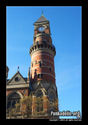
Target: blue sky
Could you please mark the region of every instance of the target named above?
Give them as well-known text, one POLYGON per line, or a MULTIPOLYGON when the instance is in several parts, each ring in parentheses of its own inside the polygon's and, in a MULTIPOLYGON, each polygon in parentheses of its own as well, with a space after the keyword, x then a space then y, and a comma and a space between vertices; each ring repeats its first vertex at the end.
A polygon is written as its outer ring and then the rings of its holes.
POLYGON ((44 16, 50 21, 50 23, 51 35, 54 46, 55 44, 56 50, 55 63, 56 83, 58 91, 59 105, 59 110, 62 111, 64 110, 77 111, 79 110, 81 113, 81 55, 81 39, 82 41, 81 20, 81 9, 82 9, 79 5, 78 7, 73 6, 69 6, 41 7, 43 6, 37 7, 39 6, 33 7, 32 6, 26 7, 28 6, 20 7, 22 6, 13 7, 9 6, 11 7, 7 7, 6 16, 6 63, 9 68, 9 73, 8 78, 10 79, 17 71, 17 67, 19 66, 20 73, 25 77, 29 76, 28 75, 28 67, 30 67, 31 57, 30 59, 29 50, 30 46, 33 44, 33 40, 34 28, 33 24, 41 15, 43 9, 44 16))

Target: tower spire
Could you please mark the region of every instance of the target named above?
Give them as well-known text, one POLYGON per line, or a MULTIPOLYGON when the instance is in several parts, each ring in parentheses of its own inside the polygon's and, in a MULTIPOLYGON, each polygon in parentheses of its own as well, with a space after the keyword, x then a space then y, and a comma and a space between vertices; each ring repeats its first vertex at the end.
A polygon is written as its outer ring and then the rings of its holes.
POLYGON ((30 78, 30 68, 29 66, 28 76, 29 74, 29 80, 30 78))
POLYGON ((42 13, 41 16, 44 16, 43 11, 42 9, 42 13))
POLYGON ((17 68, 17 71, 19 71, 19 65, 17 68))
POLYGON ((28 69, 28 82, 30 79, 30 66, 28 69))

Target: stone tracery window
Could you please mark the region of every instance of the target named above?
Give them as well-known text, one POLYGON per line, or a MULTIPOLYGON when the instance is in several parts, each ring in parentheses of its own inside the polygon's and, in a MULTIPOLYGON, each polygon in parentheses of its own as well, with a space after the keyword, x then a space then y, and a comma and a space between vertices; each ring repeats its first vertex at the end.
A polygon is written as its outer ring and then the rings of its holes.
POLYGON ((55 96, 54 92, 50 92, 49 95, 49 99, 50 101, 54 101, 55 100, 55 96))
POLYGON ((7 109, 10 108, 15 108, 15 104, 19 102, 20 98, 19 94, 15 92, 13 93, 9 96, 7 102, 8 100, 7 105, 7 109))
POLYGON ((37 102, 37 107, 36 108, 37 112, 39 112, 43 111, 43 94, 41 90, 39 90, 36 94, 37 100, 36 104, 37 102))
POLYGON ((42 91, 40 90, 36 93, 36 97, 42 97, 43 95, 42 91))

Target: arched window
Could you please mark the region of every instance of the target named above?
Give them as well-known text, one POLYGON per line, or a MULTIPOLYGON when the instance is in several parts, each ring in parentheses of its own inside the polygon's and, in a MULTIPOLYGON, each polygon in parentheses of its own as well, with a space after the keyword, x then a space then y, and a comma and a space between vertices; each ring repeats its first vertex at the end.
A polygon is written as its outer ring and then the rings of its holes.
POLYGON ((7 109, 10 108, 14 108, 16 103, 18 103, 20 99, 20 97, 18 93, 15 92, 13 93, 9 96, 7 102, 8 100, 7 105, 7 109))
POLYGON ((43 78, 43 74, 38 74, 38 78, 43 78))
POLYGON ((36 93, 36 97, 37 101, 36 100, 37 107, 36 108, 37 112, 39 112, 43 111, 43 94, 41 90, 40 90, 36 93))
POLYGON ((36 97, 42 97, 43 95, 42 91, 40 90, 38 90, 36 94, 36 97))
POLYGON ((49 94, 49 110, 48 110, 51 115, 51 111, 55 111, 56 106, 55 103, 56 97, 54 92, 52 91, 50 91, 49 94))
POLYGON ((41 61, 37 62, 39 63, 39 67, 41 68, 41 61))
POLYGON ((55 99, 55 95, 53 91, 49 93, 49 99, 52 103, 55 99))
POLYGON ((49 71, 51 72, 51 67, 49 67, 49 71))

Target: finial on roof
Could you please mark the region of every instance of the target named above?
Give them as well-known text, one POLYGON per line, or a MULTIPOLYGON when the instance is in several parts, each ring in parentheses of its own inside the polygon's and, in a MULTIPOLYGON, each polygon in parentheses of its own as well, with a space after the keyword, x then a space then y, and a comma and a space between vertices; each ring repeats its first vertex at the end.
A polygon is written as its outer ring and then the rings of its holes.
POLYGON ((28 70, 29 70, 30 73, 30 66, 28 70))
POLYGON ((28 69, 28 75, 30 78, 30 66, 28 69))
POLYGON ((18 65, 17 71, 19 71, 19 67, 18 65))
POLYGON ((43 11, 42 9, 42 15, 40 16, 44 16, 43 11))

